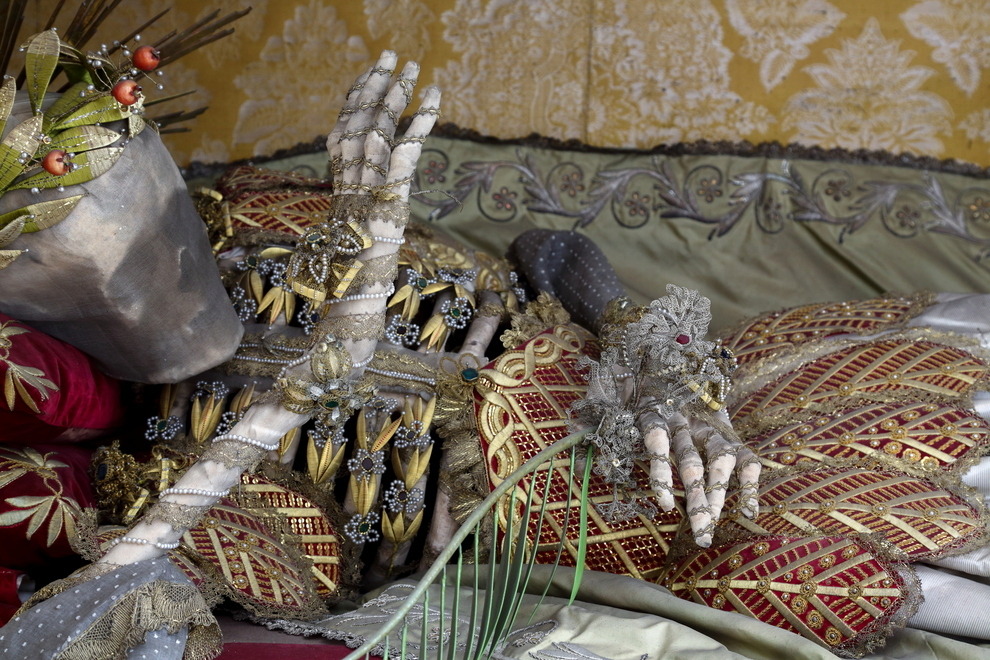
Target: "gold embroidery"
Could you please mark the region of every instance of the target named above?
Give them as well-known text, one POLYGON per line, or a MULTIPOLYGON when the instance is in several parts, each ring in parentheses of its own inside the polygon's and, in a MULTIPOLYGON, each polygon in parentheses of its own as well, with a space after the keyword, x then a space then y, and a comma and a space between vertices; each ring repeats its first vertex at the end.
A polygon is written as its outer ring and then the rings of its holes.
POLYGON ((41 401, 48 400, 49 392, 55 392, 60 389, 51 381, 46 378, 43 371, 34 367, 17 364, 10 359, 10 351, 13 345, 10 337, 30 333, 28 329, 15 325, 13 320, 9 320, 0 324, 0 363, 6 365, 6 370, 4 378, 4 395, 7 406, 10 410, 14 410, 15 404, 19 398, 33 413, 40 413, 35 397, 27 390, 26 385, 30 386, 36 390, 41 401))

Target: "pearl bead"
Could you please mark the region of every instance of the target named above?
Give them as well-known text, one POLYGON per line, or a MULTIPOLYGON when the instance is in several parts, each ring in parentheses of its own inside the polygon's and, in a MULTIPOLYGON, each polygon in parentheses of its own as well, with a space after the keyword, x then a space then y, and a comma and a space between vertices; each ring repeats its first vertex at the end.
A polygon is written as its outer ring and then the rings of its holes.
POLYGON ((386 298, 390 296, 394 293, 395 289, 394 285, 391 285, 388 290, 378 293, 353 294, 337 299, 332 299, 326 302, 330 305, 359 300, 367 300, 379 298, 386 298))
POLYGON ((402 372, 376 369, 369 367, 366 370, 371 373, 403 380, 409 380, 423 383, 432 386, 436 384, 435 379, 427 377, 416 376, 402 372))
POLYGON ((207 497, 219 498, 227 495, 228 490, 220 491, 212 491, 205 489, 189 487, 184 487, 180 488, 172 487, 161 492, 161 496, 170 495, 181 495, 185 494, 192 495, 197 495, 207 497))
POLYGON ((279 443, 276 442, 274 445, 267 445, 256 439, 241 435, 228 433, 216 437, 213 441, 214 443, 229 439, 234 440, 269 451, 273 451, 279 449, 279 443))
POLYGON ((153 542, 149 539, 134 537, 123 536, 115 539, 111 542, 110 547, 113 547, 121 543, 126 543, 140 545, 152 545, 157 548, 163 550, 171 550, 177 548, 180 544, 178 541, 170 543, 162 542, 153 542))
POLYGON ((372 239, 377 242, 393 244, 397 245, 401 245, 405 243, 405 238, 403 237, 394 238, 390 237, 379 236, 375 235, 377 236, 372 236, 372 239))

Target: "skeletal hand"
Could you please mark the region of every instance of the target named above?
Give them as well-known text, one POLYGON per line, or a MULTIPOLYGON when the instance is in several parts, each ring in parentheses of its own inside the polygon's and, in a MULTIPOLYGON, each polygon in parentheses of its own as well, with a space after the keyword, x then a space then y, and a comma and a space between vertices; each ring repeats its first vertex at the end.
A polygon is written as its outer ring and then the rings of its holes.
POLYGON ((731 477, 734 471, 739 482, 741 510, 745 516, 752 518, 758 511, 757 493, 761 466, 754 453, 736 439, 727 439, 721 432, 699 419, 689 419, 680 412, 673 414, 665 423, 654 409, 640 415, 639 423, 647 451, 651 453, 650 466, 650 484, 662 509, 668 512, 674 508, 673 471, 675 465, 685 490, 685 507, 693 534, 699 546, 706 547, 710 546, 715 525, 721 515, 731 477))
POLYGON ((394 193, 402 202, 408 199, 411 179, 425 140, 439 116, 440 90, 434 86, 427 88, 421 105, 404 136, 395 138, 398 119, 410 103, 419 72, 419 64, 408 62, 393 83, 392 78, 397 62, 396 53, 386 50, 373 67, 357 79, 348 94, 335 126, 328 135, 327 147, 331 160, 335 192, 346 194, 365 194, 385 190, 394 193))

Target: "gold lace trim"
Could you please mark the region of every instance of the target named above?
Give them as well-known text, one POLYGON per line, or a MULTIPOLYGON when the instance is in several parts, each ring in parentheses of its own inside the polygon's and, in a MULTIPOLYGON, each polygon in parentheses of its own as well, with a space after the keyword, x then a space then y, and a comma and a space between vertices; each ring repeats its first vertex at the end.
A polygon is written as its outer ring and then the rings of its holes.
POLYGON ((253 471, 264 458, 267 451, 259 447, 230 439, 213 443, 203 452, 201 460, 206 461, 213 461, 230 468, 238 468, 244 471, 253 471))
POLYGON ((142 519, 142 522, 162 521, 169 525, 176 530, 180 530, 192 528, 210 507, 204 506, 185 505, 174 502, 160 500, 152 506, 142 519))
POLYGON ((113 660, 126 658, 130 648, 142 643, 147 633, 164 629, 172 635, 185 626, 191 626, 183 660, 209 660, 219 655, 222 649, 222 640, 219 626, 202 596, 195 586, 176 584, 161 579, 142 585, 121 598, 115 606, 57 656, 58 660, 90 660, 97 658, 113 660))
POLYGON ((220 367, 225 373, 245 375, 255 377, 263 376, 272 378, 276 377, 287 363, 299 357, 312 343, 312 338, 308 336, 265 335, 252 333, 245 335, 234 357, 220 367))
POLYGON ((378 312, 359 314, 350 314, 342 316, 332 316, 322 320, 317 331, 317 336, 331 335, 341 340, 358 340, 377 339, 381 337, 385 326, 386 312, 382 310, 378 312))
POLYGON ((514 313, 510 315, 511 328, 507 330, 501 335, 500 339, 504 347, 509 350, 514 349, 547 329, 570 322, 570 316, 558 300, 546 292, 540 292, 537 299, 527 304, 524 313, 514 313))
POLYGON ((398 229, 404 228, 409 220, 409 205, 396 199, 384 199, 380 196, 372 195, 345 194, 335 195, 331 201, 331 216, 340 219, 353 219, 363 221, 384 222, 392 225, 398 229))
POLYGON ((363 265, 354 278, 350 286, 351 292, 359 292, 362 288, 377 285, 389 285, 395 280, 398 266, 398 251, 362 261, 363 265))

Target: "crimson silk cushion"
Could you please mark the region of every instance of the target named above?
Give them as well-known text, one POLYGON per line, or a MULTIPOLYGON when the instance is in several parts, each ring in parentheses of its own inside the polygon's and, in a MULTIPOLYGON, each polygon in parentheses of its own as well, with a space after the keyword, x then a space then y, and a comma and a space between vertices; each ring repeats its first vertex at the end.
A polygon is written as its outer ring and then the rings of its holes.
POLYGON ((0 445, 22 445, 53 441, 72 441, 94 436, 120 423, 123 413, 118 382, 98 371, 91 359, 76 348, 0 313, 0 376, 3 382, 3 394, 0 398, 0 445))

